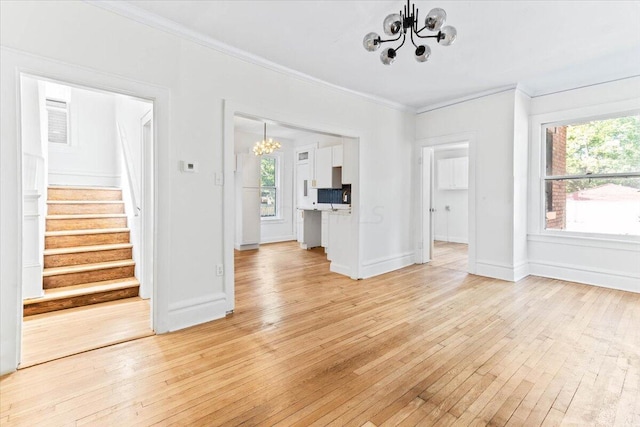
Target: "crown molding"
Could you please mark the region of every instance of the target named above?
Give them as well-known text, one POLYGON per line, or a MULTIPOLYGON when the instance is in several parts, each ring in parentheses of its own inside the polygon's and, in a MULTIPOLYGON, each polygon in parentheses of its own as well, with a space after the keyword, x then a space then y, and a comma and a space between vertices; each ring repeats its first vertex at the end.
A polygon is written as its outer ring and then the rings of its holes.
POLYGON ((325 86, 348 94, 357 96, 374 103, 400 111, 415 113, 415 108, 380 97, 346 88, 309 75, 273 62, 259 56, 234 47, 199 32, 190 29, 183 25, 171 20, 152 13, 124 1, 112 0, 83 0, 89 4, 101 8, 137 22, 191 41, 243 61, 305 81, 325 86))
POLYGON ((481 98, 517 89, 522 91, 529 96, 526 92, 525 93, 519 85, 512 85, 496 88, 468 95, 450 100, 443 101, 438 103, 431 104, 423 107, 416 110, 416 114, 419 114, 443 108, 481 98))

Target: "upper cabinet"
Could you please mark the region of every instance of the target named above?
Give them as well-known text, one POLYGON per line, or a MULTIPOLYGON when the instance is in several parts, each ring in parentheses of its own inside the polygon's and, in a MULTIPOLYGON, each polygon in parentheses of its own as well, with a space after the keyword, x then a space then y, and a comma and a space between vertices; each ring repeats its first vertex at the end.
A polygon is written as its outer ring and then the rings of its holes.
POLYGON ((440 159, 437 163, 437 172, 438 188, 443 190, 468 189, 468 157, 459 157, 461 158, 440 159))
POLYGON ((332 166, 335 167, 342 167, 343 165, 343 146, 341 145, 331 146, 332 158, 332 166))
POLYGON ((358 158, 357 151, 357 141, 348 138, 344 138, 343 143, 340 147, 340 156, 342 160, 342 184, 353 184, 357 173, 358 158))
MULTIPOLYGON (((315 153, 315 174, 314 187, 319 189, 336 188, 342 188, 341 175, 341 167, 334 167, 334 148, 339 146, 331 146, 330 147, 318 148, 315 153)), ((339 159, 342 160, 342 146, 339 145, 340 150, 339 159)))

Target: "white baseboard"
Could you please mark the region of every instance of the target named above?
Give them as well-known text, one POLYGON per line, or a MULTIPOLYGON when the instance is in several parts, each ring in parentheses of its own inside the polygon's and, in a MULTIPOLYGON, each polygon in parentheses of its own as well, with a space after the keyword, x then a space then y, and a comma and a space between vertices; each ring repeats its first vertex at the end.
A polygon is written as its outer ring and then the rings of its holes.
POLYGON ((286 235, 288 236, 283 236, 267 238, 261 239, 260 243, 263 244, 274 243, 290 241, 295 241, 297 236, 293 235, 286 235))
POLYGON ((49 169, 48 176, 48 185, 55 185, 95 186, 102 187, 121 187, 121 178, 119 175, 115 175, 100 173, 80 171, 73 171, 53 170, 49 169))
POLYGON ((247 250, 254 250, 259 248, 259 244, 255 243, 257 244, 250 244, 236 245, 234 246, 236 250, 242 251, 247 250))
POLYGON ((476 260, 476 275, 498 279, 512 282, 516 282, 516 269, 512 266, 486 261, 476 260))
POLYGON ((456 243, 468 244, 468 238, 463 236, 448 236, 434 235, 434 240, 439 241, 447 242, 456 243))
POLYGON ((528 262, 527 261, 523 261, 515 266, 514 269, 514 281, 517 282, 522 279, 530 275, 530 267, 528 262))
POLYGON ((25 299, 42 297, 44 294, 42 282, 42 273, 43 269, 41 264, 37 263, 38 264, 27 265, 23 266, 22 275, 22 298, 25 299))
POLYGON ((405 252, 407 253, 393 255, 376 259, 369 261, 363 262, 360 276, 363 278, 368 278, 406 267, 415 263, 414 252, 405 252))
POLYGON ((529 266, 530 274, 538 276, 574 282, 637 293, 640 293, 640 276, 627 274, 622 274, 616 271, 590 268, 565 264, 536 261, 529 261, 529 266))
POLYGON ((227 301, 226 293, 218 293, 208 296, 174 303, 169 305, 169 331, 171 332, 225 317, 226 313, 227 301))
POLYGON ((330 264, 330 271, 347 276, 351 277, 351 268, 348 268, 350 267, 343 265, 335 263, 337 262, 332 261, 330 264))

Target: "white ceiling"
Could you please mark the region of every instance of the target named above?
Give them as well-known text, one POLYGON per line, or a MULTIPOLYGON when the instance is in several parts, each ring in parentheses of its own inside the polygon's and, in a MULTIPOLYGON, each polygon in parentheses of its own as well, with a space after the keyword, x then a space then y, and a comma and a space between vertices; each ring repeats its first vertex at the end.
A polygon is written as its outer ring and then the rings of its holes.
POLYGON ((385 67, 379 60, 379 52, 366 52, 362 46, 363 36, 371 30, 382 34, 382 21, 387 14, 399 11, 405 3, 401 0, 385 1, 160 1, 132 0, 127 3, 134 10, 173 21, 183 28, 213 39, 257 57, 334 85, 406 106, 418 109, 519 85, 531 96, 554 92, 640 74, 640 1, 480 1, 418 0, 413 3, 420 9, 421 20, 431 8, 440 7, 446 10, 449 24, 458 28, 458 39, 454 45, 445 48, 429 40, 433 55, 427 63, 417 63, 409 46, 401 48, 394 64, 385 67))

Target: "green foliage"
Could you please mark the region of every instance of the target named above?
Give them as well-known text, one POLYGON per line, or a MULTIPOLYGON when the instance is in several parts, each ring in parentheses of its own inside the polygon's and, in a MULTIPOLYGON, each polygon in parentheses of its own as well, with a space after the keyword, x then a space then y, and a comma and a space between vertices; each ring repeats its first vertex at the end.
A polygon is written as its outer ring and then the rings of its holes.
POLYGON ((276 183, 276 159, 272 157, 262 157, 260 166, 261 166, 260 176, 261 178, 261 187, 275 187, 276 183))
MULTIPOLYGON (((640 172, 640 115, 588 122, 583 124, 566 126, 566 174, 590 174, 622 172, 640 172)), ((638 186, 638 180, 620 179, 612 179, 586 180, 567 180, 567 192, 572 192, 582 189, 596 187, 608 183, 638 186)))

